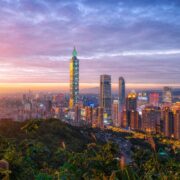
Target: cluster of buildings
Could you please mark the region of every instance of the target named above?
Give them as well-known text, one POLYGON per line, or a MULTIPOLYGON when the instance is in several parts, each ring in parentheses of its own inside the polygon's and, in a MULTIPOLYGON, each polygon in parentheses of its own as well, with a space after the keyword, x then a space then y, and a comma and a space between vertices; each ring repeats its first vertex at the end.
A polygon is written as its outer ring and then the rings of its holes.
POLYGON ((79 61, 77 57, 77 53, 75 49, 74 49, 72 58, 70 62, 70 96, 69 107, 71 111, 74 111, 74 121, 73 121, 76 125, 87 124, 98 127, 103 128, 107 125, 112 125, 118 127, 134 130, 143 131, 153 133, 159 133, 164 135, 167 137, 173 137, 180 140, 180 102, 173 104, 172 101, 172 91, 170 87, 164 87, 162 98, 162 103, 160 103, 160 95, 156 92, 152 92, 147 95, 146 93, 141 93, 137 94, 134 90, 126 94, 125 81, 123 77, 119 78, 118 98, 112 98, 111 85, 111 75, 105 74, 100 76, 99 106, 94 108, 90 106, 82 107, 79 103, 79 61), (85 109, 84 114, 85 119, 81 117, 81 109, 85 109))
POLYGON ((29 119, 36 119, 40 118, 42 119, 53 118, 57 118, 59 119, 63 117, 63 107, 66 106, 66 97, 65 95, 60 93, 55 95, 51 94, 47 95, 41 94, 34 94, 30 92, 26 94, 23 94, 23 99, 22 97, 21 105, 17 114, 18 114, 18 119, 16 120, 23 121, 29 119))
POLYGON ((0 104, 1 115, 0 119, 6 118, 10 118, 14 120, 25 121, 23 120, 40 118, 44 119, 51 118, 57 118, 76 126, 86 126, 103 128, 107 126, 113 126, 126 129, 154 133, 158 133, 171 138, 180 139, 180 101, 173 102, 172 91, 170 87, 164 87, 163 93, 151 91, 149 92, 145 92, 126 91, 125 82, 124 77, 119 77, 118 82, 118 91, 117 95, 112 94, 111 75, 104 74, 100 76, 99 95, 79 95, 79 60, 77 57, 77 50, 74 48, 70 62, 70 95, 61 93, 53 94, 34 94, 30 92, 24 95, 20 101, 16 99, 3 99, 0 104))

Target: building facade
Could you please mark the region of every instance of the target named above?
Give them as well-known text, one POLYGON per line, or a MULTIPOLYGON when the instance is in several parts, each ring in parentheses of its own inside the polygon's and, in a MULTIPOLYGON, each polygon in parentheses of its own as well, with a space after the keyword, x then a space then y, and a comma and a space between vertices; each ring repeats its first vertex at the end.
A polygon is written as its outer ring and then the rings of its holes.
POLYGON ((79 96, 79 59, 77 59, 77 52, 75 48, 74 49, 72 55, 72 57, 70 61, 70 97, 69 106, 71 109, 74 108, 75 104, 79 103, 78 102, 79 96))
POLYGON ((163 92, 163 103, 172 103, 172 89, 169 87, 164 87, 163 92))
POLYGON ((147 108, 146 106, 144 110, 143 108, 142 115, 142 130, 147 132, 156 133, 160 133, 160 127, 161 113, 161 109, 158 107, 151 106, 147 106, 147 108))
POLYGON ((119 77, 119 94, 118 92, 119 100, 119 105, 122 106, 125 104, 125 81, 123 77, 119 77))
POLYGON ((136 93, 132 91, 132 92, 129 93, 126 99, 126 110, 128 111, 132 111, 130 110, 136 111, 137 107, 137 94, 136 93))
POLYGON ((180 140, 180 110, 177 110, 174 114, 174 138, 180 140))
POLYGON ((168 137, 172 137, 172 136, 174 132, 174 117, 173 113, 169 107, 164 107, 162 110, 162 122, 163 122, 162 124, 163 128, 163 132, 164 136, 168 137))
POLYGON ((101 106, 104 110, 104 113, 107 113, 108 117, 112 116, 111 115, 111 76, 109 75, 101 75, 100 78, 100 108, 101 106))
POLYGON ((93 120, 93 108, 90 106, 86 106, 85 109, 85 111, 86 123, 90 125, 91 126, 92 126, 93 120))
POLYGON ((180 140, 180 102, 175 103, 172 107, 172 111, 174 115, 174 138, 180 140))
POLYGON ((120 122, 120 118, 119 105, 119 101, 118 100, 114 100, 113 103, 112 110, 112 114, 113 126, 120 127, 121 123, 120 122))
POLYGON ((154 93, 150 93, 149 96, 149 104, 154 106, 158 106, 159 104, 159 93, 153 92, 154 93))

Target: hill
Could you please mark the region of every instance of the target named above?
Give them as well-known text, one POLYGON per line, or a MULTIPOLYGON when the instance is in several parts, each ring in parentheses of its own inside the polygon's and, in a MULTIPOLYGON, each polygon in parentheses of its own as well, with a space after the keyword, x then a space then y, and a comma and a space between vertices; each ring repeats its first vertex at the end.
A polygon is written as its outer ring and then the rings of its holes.
POLYGON ((159 154, 149 146, 142 140, 134 139, 130 133, 116 133, 109 130, 102 131, 97 129, 93 129, 84 127, 74 127, 59 120, 55 119, 50 119, 44 120, 38 119, 24 122, 15 122, 7 120, 0 121, 0 179, 5 178, 15 180, 31 180, 35 179, 40 180, 57 180, 62 179, 66 180, 93 179, 109 179, 113 180, 118 179, 154 179, 175 178, 179 177, 180 173, 179 169, 180 165, 176 158, 180 153, 178 152, 169 154, 162 152, 166 155, 159 154), (101 140, 97 140, 97 136, 105 137, 107 133, 112 135, 113 139, 124 139, 125 141, 129 139, 132 141, 131 153, 134 160, 131 164, 126 165, 122 154, 121 153, 121 144, 117 144, 109 141, 107 142, 102 142, 101 140))

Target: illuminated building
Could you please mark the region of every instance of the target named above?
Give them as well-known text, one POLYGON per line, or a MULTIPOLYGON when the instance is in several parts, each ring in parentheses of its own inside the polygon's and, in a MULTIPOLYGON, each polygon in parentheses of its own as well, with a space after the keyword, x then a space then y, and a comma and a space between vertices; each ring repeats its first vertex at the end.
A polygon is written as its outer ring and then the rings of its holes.
POLYGON ((127 111, 125 110, 124 109, 121 113, 121 127, 126 128, 128 127, 128 122, 127 115, 127 111))
POLYGON ((162 114, 163 130, 163 134, 167 137, 172 137, 172 136, 174 132, 174 117, 173 113, 169 107, 164 107, 162 110, 162 114))
POLYGON ((104 109, 102 107, 98 107, 98 126, 99 128, 103 128, 104 126, 104 109))
POLYGON ((101 75, 100 78, 100 107, 102 107, 103 108, 105 113, 107 113, 110 118, 111 114, 111 76, 109 75, 101 75))
POLYGON ((75 105, 76 104, 78 103, 79 93, 79 60, 77 58, 77 52, 75 48, 74 49, 72 55, 72 57, 70 61, 70 98, 69 107, 72 109, 75 105))
POLYGON ((164 87, 163 92, 163 103, 172 103, 172 91, 170 87, 164 87))
POLYGON ((137 105, 137 97, 136 93, 132 91, 132 92, 129 93, 126 99, 126 110, 131 111, 132 110, 136 111, 137 105))
POLYGON ((88 124, 92 125, 93 117, 93 108, 91 106, 87 106, 86 108, 85 106, 85 115, 87 124, 88 124))
POLYGON ((158 107, 150 106, 146 106, 144 110, 142 112, 142 130, 145 131, 149 132, 158 133, 160 132, 160 125, 161 113, 161 109, 158 107))
POLYGON ((176 113, 174 115, 174 137, 175 139, 179 139, 180 141, 180 110, 176 111, 176 113))
POLYGON ((92 126, 97 127, 98 127, 98 108, 93 108, 93 115, 92 126))
POLYGON ((119 80, 119 105, 121 106, 125 104, 125 81, 123 77, 120 77, 119 80))
POLYGON ((134 110, 130 111, 130 128, 136 130, 140 129, 139 128, 139 115, 137 111, 132 111, 134 110))
POLYGON ((159 104, 159 93, 157 93, 153 92, 155 93, 150 93, 149 96, 149 104, 150 104, 154 106, 158 106, 159 104))
POLYGON ((118 100, 114 100, 113 102, 112 111, 112 115, 113 125, 117 127, 121 126, 120 125, 120 121, 119 110, 119 101, 118 100))
POLYGON ((180 140, 180 102, 175 103, 172 107, 172 109, 174 116, 174 138, 180 140))
POLYGON ((134 130, 134 127, 138 126, 138 124, 136 125, 134 124, 136 120, 136 123, 138 123, 136 117, 135 117, 137 113, 136 108, 137 110, 137 94, 133 91, 129 93, 126 99, 126 105, 127 121, 127 125, 128 127, 132 127, 134 130))
POLYGON ((139 107, 140 106, 147 105, 148 104, 148 100, 147 93, 145 92, 140 92, 142 93, 138 93, 137 100, 137 106, 139 107))

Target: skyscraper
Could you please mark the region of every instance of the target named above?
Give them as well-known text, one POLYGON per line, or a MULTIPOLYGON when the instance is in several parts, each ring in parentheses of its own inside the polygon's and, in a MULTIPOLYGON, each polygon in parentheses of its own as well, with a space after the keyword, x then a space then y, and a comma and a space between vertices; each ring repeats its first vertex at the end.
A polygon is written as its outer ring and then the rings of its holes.
POLYGON ((137 96, 136 92, 133 91, 129 93, 126 99, 126 109, 127 117, 126 121, 127 119, 126 125, 127 123, 127 127, 132 127, 132 129, 136 129, 134 128, 138 127, 138 118, 136 108, 137 110, 137 96), (135 123, 137 124, 134 124, 135 123))
POLYGON ((79 59, 77 59, 77 52, 75 48, 74 49, 72 55, 72 57, 70 61, 70 97, 69 106, 71 109, 74 108, 75 104, 79 103, 78 102, 79 92, 79 59))
POLYGON ((172 103, 172 89, 169 87, 164 87, 163 92, 163 102, 166 103, 172 103))
POLYGON ((86 123, 90 125, 92 125, 93 117, 93 108, 90 106, 86 106, 85 109, 85 115, 86 123))
POLYGON ((161 113, 161 109, 159 107, 155 107, 150 105, 151 106, 146 106, 144 110, 143 108, 142 115, 142 130, 145 131, 150 132, 159 133, 160 129, 160 125, 161 113))
POLYGON ((139 116, 137 111, 132 110, 130 113, 130 128, 136 130, 138 130, 140 128, 139 121, 139 116))
POLYGON ((113 125, 117 127, 119 127, 121 125, 120 122, 119 107, 119 101, 118 100, 114 100, 113 103, 112 111, 112 115, 113 125))
POLYGON ((129 93, 126 99, 126 110, 131 111, 132 110, 136 111, 137 105, 137 94, 133 91, 129 93))
POLYGON ((180 140, 180 102, 175 103, 172 107, 172 109, 174 116, 174 138, 180 140))
POLYGON ((173 113, 169 107, 164 107, 162 110, 161 116, 163 123, 163 134, 167 137, 171 137, 174 132, 174 117, 173 113))
POLYGON ((111 76, 109 75, 101 75, 100 78, 100 107, 104 108, 104 112, 108 114, 109 118, 111 115, 111 76))
POLYGON ((119 102, 120 106, 124 105, 125 103, 125 81, 123 77, 119 77, 119 102))
POLYGON ((175 139, 179 139, 180 141, 180 110, 177 110, 174 115, 175 119, 174 117, 174 137, 175 139))
POLYGON ((104 117, 104 111, 103 107, 98 107, 98 120, 97 124, 99 128, 103 128, 104 126, 104 120, 103 115, 104 117))

